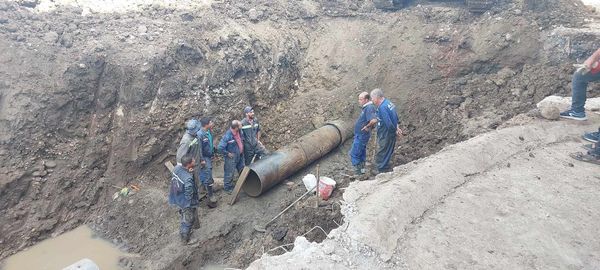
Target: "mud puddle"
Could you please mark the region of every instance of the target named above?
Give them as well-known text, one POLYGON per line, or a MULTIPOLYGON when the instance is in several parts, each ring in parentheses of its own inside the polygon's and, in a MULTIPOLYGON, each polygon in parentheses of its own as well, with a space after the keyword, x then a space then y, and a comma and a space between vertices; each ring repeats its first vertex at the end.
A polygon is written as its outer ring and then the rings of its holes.
POLYGON ((0 266, 0 270, 19 270, 26 269, 49 270, 62 269, 84 258, 90 259, 96 263, 100 269, 106 270, 113 269, 123 269, 118 266, 119 261, 119 257, 128 256, 132 256, 122 252, 115 246, 109 242, 99 238, 88 226, 81 226, 71 231, 63 234, 57 237, 45 240, 36 245, 7 258, 0 266))

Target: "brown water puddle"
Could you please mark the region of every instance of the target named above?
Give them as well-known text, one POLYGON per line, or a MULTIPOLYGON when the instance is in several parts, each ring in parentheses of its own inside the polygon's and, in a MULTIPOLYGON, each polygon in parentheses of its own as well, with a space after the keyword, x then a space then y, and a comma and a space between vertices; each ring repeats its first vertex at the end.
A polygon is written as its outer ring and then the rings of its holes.
POLYGON ((87 226, 81 226, 71 231, 63 234, 57 237, 45 240, 37 244, 6 259, 0 266, 0 270, 21 270, 25 269, 52 270, 62 269, 84 258, 92 259, 102 270, 121 269, 118 265, 119 257, 128 256, 111 243, 97 237, 93 231, 87 226))

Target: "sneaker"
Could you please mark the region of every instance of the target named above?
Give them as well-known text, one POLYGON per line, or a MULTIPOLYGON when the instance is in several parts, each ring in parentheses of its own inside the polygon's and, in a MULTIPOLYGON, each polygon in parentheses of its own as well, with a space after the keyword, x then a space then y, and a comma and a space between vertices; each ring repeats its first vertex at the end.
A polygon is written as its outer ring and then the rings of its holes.
POLYGON ((598 132, 591 132, 587 133, 587 132, 583 135, 582 136, 583 139, 590 142, 594 143, 598 143, 598 142, 600 138, 600 131, 598 132))
POLYGON ((223 191, 229 195, 231 195, 233 193, 233 189, 230 190, 226 189, 223 191))
POLYGON ((583 120, 587 120, 587 118, 585 112, 582 112, 578 113, 572 110, 568 110, 560 113, 560 117, 568 119, 583 121, 583 120))
POLYGON ((582 146, 585 150, 590 151, 594 149, 594 145, 592 144, 586 144, 582 146))

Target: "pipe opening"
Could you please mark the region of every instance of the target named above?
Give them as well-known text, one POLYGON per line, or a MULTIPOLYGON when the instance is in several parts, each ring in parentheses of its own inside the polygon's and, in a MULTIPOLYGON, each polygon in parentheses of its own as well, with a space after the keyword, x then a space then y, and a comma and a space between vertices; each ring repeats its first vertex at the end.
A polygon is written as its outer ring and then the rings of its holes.
POLYGON ((256 197, 260 195, 261 193, 262 188, 262 184, 258 175, 253 169, 250 169, 249 173, 244 183, 243 188, 244 192, 247 194, 252 197, 256 197))

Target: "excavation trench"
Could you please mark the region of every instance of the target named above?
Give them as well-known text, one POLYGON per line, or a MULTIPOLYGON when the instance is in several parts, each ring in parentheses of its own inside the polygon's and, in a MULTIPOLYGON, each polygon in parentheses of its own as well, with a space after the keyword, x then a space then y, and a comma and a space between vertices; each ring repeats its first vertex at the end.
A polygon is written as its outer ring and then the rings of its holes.
MULTIPOLYGON (((343 223, 339 208, 345 187, 353 180, 348 155, 351 145, 346 129, 325 125, 325 135, 289 144, 325 124, 328 119, 356 119, 362 111, 356 100, 358 93, 380 87, 396 106, 406 136, 398 139, 394 161, 395 166, 428 156, 446 146, 496 128, 514 116, 531 110, 538 101, 550 94, 569 95, 570 64, 595 49, 593 39, 551 34, 553 25, 579 26, 584 10, 562 0, 547 1, 548 11, 518 11, 513 5, 500 0, 501 7, 477 16, 466 12, 463 5, 430 2, 394 12, 382 12, 373 8, 371 1, 345 1, 217 1, 199 9, 153 6, 136 12, 116 13, 85 12, 69 6, 41 14, 18 4, 25 1, 0 2, 0 170, 0 210, 0 260, 45 239, 85 224, 127 252, 140 255, 123 265, 136 269, 194 269, 207 264, 244 267, 265 253, 276 254, 289 250, 295 238, 305 234, 310 241, 322 241, 326 233, 343 223), (240 119, 245 105, 252 105, 261 124, 261 140, 270 150, 283 149, 272 156, 272 161, 262 160, 254 164, 243 193, 233 207, 217 180, 218 208, 210 209, 202 202, 199 211, 201 227, 192 234, 201 244, 196 248, 178 243, 178 213, 166 203, 168 171, 163 164, 173 160, 187 118, 213 115, 215 138, 220 139, 232 119, 240 119), (338 183, 331 199, 319 209, 311 198, 305 199, 269 226, 266 234, 255 232, 252 226, 264 224, 306 191, 300 178, 315 171, 318 163, 321 175, 333 178, 338 183), (142 188, 137 193, 113 198, 115 192, 133 183, 142 188), (569 43, 569 54, 559 45, 569 43)), ((373 137, 368 145, 367 162, 372 162, 376 146, 373 137)), ((221 157, 215 158, 215 178, 222 176, 221 157)), ((591 87, 589 95, 596 95, 599 89, 591 87)))

